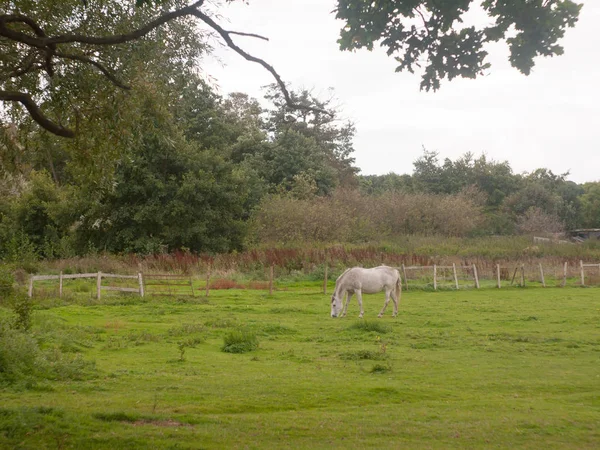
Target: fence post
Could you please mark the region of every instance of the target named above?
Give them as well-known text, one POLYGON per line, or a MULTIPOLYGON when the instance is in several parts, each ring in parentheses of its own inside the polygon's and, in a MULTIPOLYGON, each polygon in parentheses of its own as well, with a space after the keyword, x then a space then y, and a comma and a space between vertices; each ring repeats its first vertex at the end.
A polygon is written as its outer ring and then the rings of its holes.
POLYGON ((273 287, 274 269, 274 263, 272 263, 270 267, 269 291, 269 295, 271 296, 273 292, 273 287))
POLYGON ((455 284, 456 289, 458 290, 459 288, 458 280, 457 275, 456 266, 454 262, 453 264, 453 272, 455 284))
POLYGON ((100 270, 97 274, 97 299, 100 300, 101 298, 101 274, 100 270))
POLYGON ((192 293, 192 297, 195 297, 195 294, 193 284, 193 277, 194 276, 190 275, 190 285, 192 293))
POLYGON ((328 265, 329 264, 325 263, 324 272, 323 292, 326 296, 327 292, 327 288, 328 274, 328 265))
POLYGON ((568 262, 565 262, 563 268, 563 276, 562 287, 564 287, 566 286, 567 272, 568 262))
POLYGON ((437 290, 437 267, 435 263, 433 266, 433 280, 434 290, 437 290))
POLYGON ((33 294, 33 289, 34 277, 32 274, 30 277, 28 293, 28 297, 31 298, 33 294))
POLYGON ((209 295, 209 284, 210 278, 211 266, 210 261, 207 265, 206 284, 205 292, 205 296, 208 297, 209 295))
POLYGON ((542 263, 539 263, 540 272, 542 285, 544 287, 546 287, 544 274, 543 269, 542 263))
POLYGON ((500 265, 498 263, 496 266, 497 284, 497 288, 500 289, 501 287, 500 269, 500 265))
POLYGON ((522 264, 521 267, 521 286, 524 287, 525 287, 525 281, 524 268, 524 264, 522 264))
POLYGON ((405 265, 406 264, 402 263, 402 269, 404 277, 405 282, 405 286, 408 291, 408 280, 407 278, 405 265))
POLYGON ((480 287, 477 270, 475 264, 473 264, 473 270, 475 282, 475 286, 478 290, 480 287))
POLYGON ((64 272, 60 271, 59 278, 59 298, 62 298, 63 290, 63 273, 64 272))
POLYGON ((144 290, 143 277, 142 272, 138 272, 138 278, 139 288, 139 292, 141 297, 144 297, 145 293, 144 290))
POLYGON ((583 261, 581 260, 580 261, 581 280, 581 285, 584 286, 585 286, 585 277, 583 261))

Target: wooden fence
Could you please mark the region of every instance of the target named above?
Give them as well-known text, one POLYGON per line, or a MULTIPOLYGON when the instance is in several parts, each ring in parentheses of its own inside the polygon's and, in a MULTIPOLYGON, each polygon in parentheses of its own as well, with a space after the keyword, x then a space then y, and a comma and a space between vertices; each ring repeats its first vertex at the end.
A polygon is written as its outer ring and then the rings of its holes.
MULTIPOLYGON (((59 297, 63 296, 63 281, 69 279, 96 278, 96 295, 100 300, 102 291, 136 292, 142 297, 146 294, 174 295, 182 293, 181 288, 189 289, 190 294, 195 297, 194 279, 190 276, 171 274, 144 274, 140 272, 136 275, 120 275, 99 272, 95 273, 48 275, 35 275, 30 278, 28 296, 33 297, 35 281, 59 280, 59 297), (102 284, 102 280, 107 278, 137 280, 137 287, 106 286, 102 284), (149 290, 146 286, 153 286, 149 290)), ((442 288, 462 289, 471 287, 481 289, 481 274, 475 264, 467 265, 455 265, 406 266, 402 264, 398 269, 401 273, 404 289, 423 287, 423 283, 434 290, 442 288)), ((483 279, 487 280, 487 288, 492 282, 494 287, 517 286, 524 287, 527 283, 535 282, 543 287, 547 287, 547 275, 543 266, 540 262, 537 266, 517 264, 508 267, 496 264, 491 274, 488 266, 486 275, 483 279)), ((555 280, 556 286, 567 286, 569 278, 575 285, 586 286, 600 283, 600 263, 585 263, 581 260, 577 267, 566 262, 561 266, 559 274, 555 269, 554 275, 551 279, 555 280)), ((269 265, 268 270, 268 291, 272 296, 275 280, 275 265, 269 265)), ((327 264, 324 266, 323 293, 327 293, 330 271, 327 264)), ((210 266, 206 272, 205 285, 205 296, 209 297, 211 273, 210 266)))
POLYGON ((136 292, 142 297, 144 297, 144 288, 142 275, 140 272, 136 275, 124 275, 105 273, 100 272, 94 273, 70 274, 63 274, 62 272, 58 275, 39 275, 31 276, 29 283, 28 296, 32 298, 34 291, 34 283, 37 281, 58 280, 59 284, 59 297, 62 297, 63 293, 63 284, 64 280, 73 279, 82 279, 87 278, 92 279, 96 278, 97 299, 100 299, 102 291, 136 292), (130 287, 112 286, 102 285, 102 278, 123 279, 136 279, 138 282, 138 287, 134 288, 130 287))

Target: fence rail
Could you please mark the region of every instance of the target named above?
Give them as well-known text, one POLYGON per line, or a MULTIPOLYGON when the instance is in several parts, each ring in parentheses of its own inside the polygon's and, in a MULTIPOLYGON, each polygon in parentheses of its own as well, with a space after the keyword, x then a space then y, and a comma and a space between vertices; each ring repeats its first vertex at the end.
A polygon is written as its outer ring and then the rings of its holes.
POLYGON ((97 299, 101 299, 101 293, 103 290, 110 291, 133 292, 138 292, 142 298, 144 295, 144 291, 142 274, 138 272, 138 275, 124 275, 98 272, 96 273, 69 274, 63 274, 62 272, 58 275, 35 275, 30 277, 29 283, 28 296, 31 298, 34 292, 34 283, 37 281, 59 280, 59 297, 62 297, 63 293, 63 281, 67 279, 86 279, 84 278, 96 279, 96 285, 97 291, 96 293, 97 299), (102 286, 102 278, 123 279, 134 279, 138 280, 138 287, 134 288, 129 287, 111 286, 102 286))
MULTIPOLYGON (((484 265, 483 270, 478 270, 477 264, 463 265, 444 265, 404 266, 396 267, 401 273, 404 289, 423 285, 431 287, 435 290, 448 287, 458 289, 471 287, 481 289, 480 280, 486 280, 486 287, 494 286, 499 289, 506 286, 516 286, 525 287, 528 282, 547 287, 549 279, 556 286, 565 287, 568 283, 586 287, 591 284, 600 284, 600 263, 585 263, 580 260, 577 266, 566 262, 559 267, 551 266, 554 271, 544 270, 542 263, 535 265, 516 264, 507 266, 496 265, 492 267, 484 265), (481 273, 486 273, 482 278, 481 273)), ((96 296, 100 300, 102 291, 136 292, 143 298, 148 292, 146 286, 152 286, 149 294, 173 295, 182 293, 181 288, 189 289, 190 295, 195 296, 193 277, 176 274, 156 274, 140 272, 136 275, 124 275, 99 272, 95 273, 65 274, 57 275, 35 275, 30 277, 28 295, 33 296, 35 282, 59 280, 59 297, 63 296, 63 280, 88 278, 96 279, 96 296), (137 287, 102 285, 102 279, 114 279, 137 280, 137 287)), ((269 294, 273 294, 275 278, 275 265, 268 265, 268 286, 269 294)), ((327 293, 327 285, 331 271, 326 263, 324 268, 323 293, 327 293)), ((209 296, 211 273, 209 266, 206 276, 205 295, 209 296)))

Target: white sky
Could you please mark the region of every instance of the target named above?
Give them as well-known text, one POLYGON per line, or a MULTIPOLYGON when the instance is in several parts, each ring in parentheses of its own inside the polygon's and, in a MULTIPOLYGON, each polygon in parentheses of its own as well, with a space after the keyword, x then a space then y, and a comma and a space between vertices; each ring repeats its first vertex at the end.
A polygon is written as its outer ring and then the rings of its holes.
MULTIPOLYGON (((422 147, 439 152, 440 161, 447 157, 453 160, 468 151, 499 161, 507 160, 516 173, 544 167, 556 173, 571 172, 568 178, 576 182, 600 181, 600 0, 586 0, 577 26, 568 30, 564 40, 565 54, 559 57, 537 59, 533 73, 528 78, 509 66, 506 45, 490 48, 491 67, 487 76, 474 80, 457 79, 444 82, 437 93, 419 92, 420 74, 394 73, 396 62, 378 47, 373 51, 341 52, 336 42, 342 22, 336 21, 332 12, 336 0, 251 0, 249 6, 240 1, 219 8, 219 22, 225 29, 257 33, 270 38, 269 42, 243 37, 234 37, 237 44, 250 53, 270 63, 293 89, 308 88, 324 99, 329 96, 328 88, 332 87, 344 117, 354 122, 357 129, 354 158, 362 174, 412 173, 414 160, 422 154, 422 147)), ((203 71, 215 79, 222 93, 241 91, 259 99, 264 96, 261 87, 275 80, 259 65, 247 61, 229 49, 217 46, 215 59, 206 59, 203 71)))

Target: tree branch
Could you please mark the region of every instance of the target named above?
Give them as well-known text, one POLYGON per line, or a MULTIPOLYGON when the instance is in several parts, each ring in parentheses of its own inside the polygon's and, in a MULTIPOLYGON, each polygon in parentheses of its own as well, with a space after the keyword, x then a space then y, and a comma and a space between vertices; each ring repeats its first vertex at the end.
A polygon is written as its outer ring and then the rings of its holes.
POLYGON ((294 109, 305 110, 331 115, 331 113, 323 109, 297 104, 293 102, 285 84, 280 76, 273 67, 261 59, 251 55, 236 45, 231 38, 231 33, 225 30, 211 18, 198 10, 195 10, 192 14, 200 19, 216 31, 222 37, 229 47, 247 60, 258 64, 265 68, 275 79, 284 96, 286 103, 289 107, 294 109))
POLYGON ((100 63, 86 56, 67 53, 61 52, 56 52, 55 56, 59 58, 63 58, 77 61, 92 65, 100 70, 112 83, 121 88, 126 90, 130 90, 132 88, 130 86, 125 84, 116 78, 116 76, 114 75, 100 63))
POLYGON ((0 90, 0 100, 7 101, 12 101, 21 103, 27 110, 35 122, 36 122, 45 129, 56 135, 64 137, 71 138, 75 135, 73 131, 58 124, 48 119, 33 100, 30 95, 20 92, 15 92, 0 90))
POLYGON ((251 33, 239 32, 235 31, 231 31, 227 30, 226 33, 230 35, 236 35, 248 37, 252 37, 260 39, 267 41, 269 41, 269 38, 257 34, 251 33))
MULTIPOLYGON (((266 37, 257 34, 225 30, 211 18, 199 10, 206 0, 197 0, 188 6, 163 14, 142 27, 129 33, 109 36, 89 36, 78 34, 67 34, 55 36, 47 36, 41 26, 34 20, 22 14, 0 14, 0 36, 25 45, 40 52, 44 57, 44 65, 35 66, 34 61, 23 60, 21 67, 17 67, 11 74, 12 77, 23 75, 28 72, 44 68, 49 75, 53 75, 53 58, 67 59, 93 65, 108 79, 117 86, 124 89, 131 89, 128 85, 122 82, 108 69, 101 63, 87 56, 57 50, 61 44, 69 44, 76 43, 97 46, 107 46, 121 44, 133 41, 143 37, 155 29, 175 19, 187 16, 192 16, 199 19, 219 33, 229 47, 247 60, 259 64, 273 76, 283 95, 288 107, 295 109, 330 115, 331 113, 323 109, 294 103, 283 80, 273 67, 261 59, 251 55, 235 44, 230 35, 234 35, 257 38, 268 41, 266 37), (31 29, 35 35, 21 31, 13 29, 7 25, 16 23, 22 23, 31 29)), ((35 121, 46 130, 63 137, 74 137, 74 132, 55 123, 47 118, 29 94, 21 92, 0 90, 0 100, 18 102, 24 106, 35 121)))

